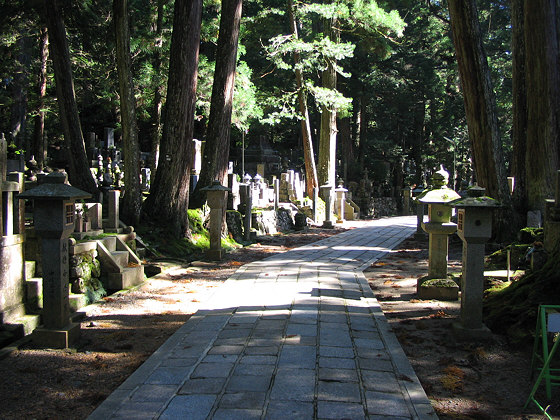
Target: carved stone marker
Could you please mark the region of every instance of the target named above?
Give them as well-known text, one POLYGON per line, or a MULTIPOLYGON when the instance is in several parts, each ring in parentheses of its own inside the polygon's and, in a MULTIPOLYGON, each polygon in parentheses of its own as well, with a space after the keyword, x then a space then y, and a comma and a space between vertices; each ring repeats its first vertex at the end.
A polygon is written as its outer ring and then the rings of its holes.
POLYGON ((91 198, 90 194, 65 184, 66 180, 66 173, 54 172, 45 177, 42 184, 19 195, 18 199, 32 199, 34 203, 34 223, 36 232, 41 238, 43 285, 43 327, 36 329, 33 333, 32 338, 38 345, 55 348, 66 348, 72 342, 80 336, 79 324, 71 324, 69 316, 69 288, 68 239, 74 228, 75 200, 80 199, 91 198))
POLYGON ((210 259, 215 260, 221 260, 223 251, 221 244, 221 235, 227 200, 227 194, 230 189, 221 185, 219 181, 215 180, 210 187, 202 188, 202 191, 206 191, 207 195, 207 202, 210 209, 210 225, 209 229, 210 239, 210 249, 206 252, 206 256, 210 259))

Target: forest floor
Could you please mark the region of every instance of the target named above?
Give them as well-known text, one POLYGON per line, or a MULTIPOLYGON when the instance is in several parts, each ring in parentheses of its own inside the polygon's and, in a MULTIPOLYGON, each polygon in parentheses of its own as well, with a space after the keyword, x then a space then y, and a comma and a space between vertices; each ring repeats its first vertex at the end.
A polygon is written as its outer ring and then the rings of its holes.
MULTIPOLYGON (((217 287, 233 274, 241 265, 328 237, 341 231, 311 228, 306 231, 258 238, 258 243, 229 254, 220 263, 198 262, 189 264, 178 261, 158 261, 165 271, 135 290, 112 295, 85 309, 86 316, 81 321, 81 338, 75 348, 63 350, 36 349, 29 342, 0 361, 0 393, 2 400, 0 419, 84 419, 198 309, 200 303, 209 297, 217 287)), ((414 296, 416 279, 427 272, 427 243, 408 239, 396 250, 367 270, 366 276, 432 403, 441 419, 542 419, 533 405, 528 411, 522 408, 531 388, 529 376, 530 349, 512 349, 498 335, 489 343, 457 343, 450 336, 450 323, 458 317, 458 302, 422 301, 414 296)), ((450 269, 460 270, 460 243, 451 242, 450 269)), ((560 413, 557 405, 550 410, 560 413)))

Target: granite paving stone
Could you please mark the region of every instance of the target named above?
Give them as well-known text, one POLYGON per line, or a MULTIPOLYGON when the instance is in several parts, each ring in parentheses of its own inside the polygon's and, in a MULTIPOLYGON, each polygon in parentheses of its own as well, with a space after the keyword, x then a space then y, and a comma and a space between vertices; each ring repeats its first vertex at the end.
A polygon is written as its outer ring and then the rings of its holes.
POLYGON ((174 420, 178 419, 203 420, 209 415, 216 400, 216 395, 176 395, 171 401, 159 418, 161 420, 174 420))
POLYGON ((363 405, 359 403, 349 403, 341 402, 323 401, 319 400, 317 404, 317 419, 365 419, 365 414, 363 405))
POLYGON ((177 394, 216 394, 220 393, 224 386, 226 382, 227 378, 193 378, 185 381, 179 390, 177 394))
POLYGON ((219 402, 218 408, 243 409, 247 409, 262 410, 264 406, 266 394, 265 392, 254 392, 247 391, 243 392, 234 392, 230 393, 226 392, 222 397, 219 402))
POLYGON ((355 402, 360 402, 361 398, 360 389, 358 383, 352 382, 347 382, 329 381, 319 380, 318 385, 318 401, 332 401, 355 402))
POLYGON ((228 383, 226 390, 228 392, 233 392, 248 391, 255 392, 265 390, 269 388, 272 378, 272 374, 267 376, 245 375, 236 375, 232 376, 228 383))
POLYGON ((221 409, 216 410, 212 417, 213 420, 260 420, 262 411, 261 409, 256 410, 246 409, 223 409, 219 408, 221 409))
POLYGON ((266 412, 265 419, 270 420, 302 419, 312 419, 314 411, 313 403, 309 402, 293 401, 284 401, 272 400, 268 405, 266 412))

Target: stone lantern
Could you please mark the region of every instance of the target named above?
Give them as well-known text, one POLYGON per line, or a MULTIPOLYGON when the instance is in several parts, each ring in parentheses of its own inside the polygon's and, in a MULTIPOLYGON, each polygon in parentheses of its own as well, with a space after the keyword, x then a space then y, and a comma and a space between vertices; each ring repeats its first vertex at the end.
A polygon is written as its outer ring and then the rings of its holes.
POLYGON ((43 327, 36 329, 33 333, 33 340, 39 345, 55 348, 66 348, 72 342, 79 337, 79 324, 71 324, 69 314, 69 260, 68 238, 74 230, 75 200, 90 198, 90 194, 66 184, 66 173, 54 172, 44 177, 42 184, 19 195, 18 199, 30 199, 34 201, 34 227, 41 240, 43 282, 43 327))
POLYGON ((206 253, 207 257, 212 260, 221 260, 223 250, 221 246, 221 237, 222 227, 227 200, 227 194, 230 189, 221 185, 219 180, 215 180, 210 187, 201 188, 206 192, 208 206, 210 207, 210 225, 209 229, 210 239, 210 248, 206 253))
POLYGON ((349 191, 343 186, 341 182, 338 187, 334 190, 336 194, 336 200, 337 212, 336 212, 338 216, 336 222, 340 224, 345 221, 344 216, 346 200, 346 193, 349 191))
POLYGON ((448 246, 448 236, 452 234, 456 231, 457 225, 451 221, 452 208, 447 205, 450 201, 460 198, 459 194, 446 186, 449 178, 449 174, 443 168, 432 175, 432 189, 427 190, 418 196, 417 201, 421 204, 428 204, 428 222, 422 222, 422 228, 429 234, 429 269, 428 278, 433 279, 447 279, 448 246))
POLYGON ((501 206, 496 200, 484 196, 485 189, 477 186, 468 189, 468 197, 458 199, 448 203, 457 209, 457 232, 463 243, 461 290, 461 318, 460 323, 454 324, 454 329, 461 338, 484 338, 489 336, 490 332, 482 321, 482 309, 484 286, 484 266, 485 244, 492 234, 492 210, 501 206))

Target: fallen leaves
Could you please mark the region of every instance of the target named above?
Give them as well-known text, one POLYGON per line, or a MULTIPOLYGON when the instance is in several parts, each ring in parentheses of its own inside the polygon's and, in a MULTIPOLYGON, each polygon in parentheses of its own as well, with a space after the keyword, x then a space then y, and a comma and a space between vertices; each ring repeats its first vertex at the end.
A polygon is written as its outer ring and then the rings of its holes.
POLYGON ((443 371, 445 375, 441 378, 441 382, 444 388, 454 393, 459 392, 463 390, 463 380, 465 376, 464 371, 460 368, 454 365, 451 365, 446 367, 443 371))

